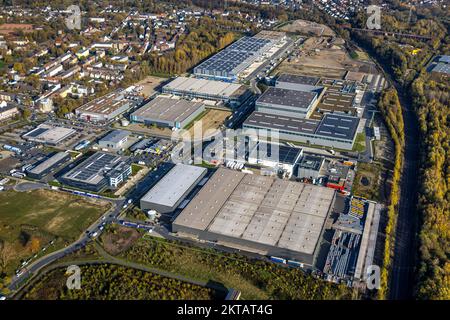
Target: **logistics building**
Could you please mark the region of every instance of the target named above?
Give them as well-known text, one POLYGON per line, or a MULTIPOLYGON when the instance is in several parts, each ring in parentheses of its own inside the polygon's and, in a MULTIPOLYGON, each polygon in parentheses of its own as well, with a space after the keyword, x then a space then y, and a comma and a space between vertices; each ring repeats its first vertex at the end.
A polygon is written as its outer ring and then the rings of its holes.
POLYGON ((176 218, 172 225, 172 230, 181 236, 185 234, 203 240, 216 242, 221 245, 261 254, 294 260, 309 265, 313 265, 319 250, 321 238, 326 220, 333 208, 335 196, 335 191, 328 188, 265 176, 247 174, 237 171, 219 168, 193 199, 176 218))
POLYGON ((134 101, 126 98, 125 94, 126 94, 125 90, 120 89, 103 96, 93 100, 76 109, 75 113, 79 118, 87 121, 98 122, 108 122, 131 108, 135 105, 134 101))
POLYGON ((300 148, 291 147, 283 145, 274 144, 263 142, 258 142, 256 146, 249 152, 248 159, 249 164, 258 164, 265 167, 269 167, 284 171, 289 177, 293 174, 294 167, 299 160, 303 154, 303 150, 300 148))
POLYGON ((182 164, 180 163, 175 166, 153 187, 140 199, 140 205, 142 210, 155 210, 160 213, 169 213, 174 211, 185 198, 207 173, 207 169, 200 167, 182 164))
POLYGON ((72 137, 76 134, 76 130, 69 128, 62 127, 46 124, 42 124, 30 131, 23 136, 24 139, 35 142, 52 145, 57 145, 68 139, 72 137))
POLYGON ((181 77, 177 77, 169 83, 162 87, 162 92, 164 93, 176 95, 189 98, 196 98, 216 101, 220 101, 232 107, 239 106, 250 94, 250 92, 246 86, 240 84, 230 83, 219 81, 196 78, 181 77))
POLYGON ((314 92, 308 92, 270 87, 257 99, 255 106, 255 110, 259 112, 284 116, 302 118, 308 118, 318 101, 318 93, 314 92))
POLYGON ((238 80, 240 74, 256 61, 263 58, 265 53, 269 52, 274 46, 285 40, 286 36, 283 32, 271 32, 263 31, 253 37, 244 36, 213 56, 194 68, 194 74, 198 77, 213 79, 231 82, 238 80))
POLYGON ((64 184, 77 188, 91 191, 98 192, 107 187, 114 188, 127 179, 131 174, 131 166, 127 158, 103 152, 97 152, 60 177, 59 180, 64 184))
POLYGON ((321 78, 317 77, 307 76, 303 75, 281 74, 276 80, 275 87, 283 89, 294 90, 309 92, 319 92, 324 87, 319 85, 318 84, 321 78))
POLYGON ((270 132, 275 132, 280 140, 295 141, 312 145, 317 145, 340 149, 351 150, 355 141, 357 129, 359 124, 360 118, 335 114, 325 114, 321 121, 315 120, 281 116, 258 112, 253 112, 245 121, 243 125, 243 129, 253 133, 255 129, 258 133, 270 136, 270 132))
POLYGON ((27 170, 28 176, 34 179, 41 179, 45 176, 50 173, 56 168, 63 163, 67 162, 71 158, 69 153, 63 152, 57 152, 41 161, 37 163, 31 168, 27 170))
POLYGON ((98 144, 101 148, 105 148, 117 150, 123 149, 126 143, 127 143, 130 132, 123 130, 113 130, 104 137, 99 140, 98 144))
POLYGON ((173 98, 161 96, 158 96, 131 114, 130 119, 134 122, 143 123, 147 125, 151 125, 153 124, 159 126, 180 129, 184 127, 192 121, 203 112, 205 111, 205 107, 203 103, 190 101, 180 98, 173 98))

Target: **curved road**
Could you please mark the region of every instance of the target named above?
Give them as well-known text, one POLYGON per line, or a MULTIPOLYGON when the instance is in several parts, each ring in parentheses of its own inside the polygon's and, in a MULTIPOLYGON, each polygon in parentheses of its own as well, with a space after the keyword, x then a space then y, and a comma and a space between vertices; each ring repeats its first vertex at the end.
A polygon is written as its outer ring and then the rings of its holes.
POLYGON ((15 291, 19 289, 24 281, 47 265, 83 247, 91 240, 91 236, 95 231, 99 232, 100 225, 110 223, 116 220, 123 208, 122 207, 126 200, 111 200, 111 202, 116 205, 112 209, 107 211, 103 216, 91 225, 85 233, 83 233, 77 241, 64 248, 42 257, 24 268, 20 276, 14 275, 10 284, 8 287, 10 291, 15 291))

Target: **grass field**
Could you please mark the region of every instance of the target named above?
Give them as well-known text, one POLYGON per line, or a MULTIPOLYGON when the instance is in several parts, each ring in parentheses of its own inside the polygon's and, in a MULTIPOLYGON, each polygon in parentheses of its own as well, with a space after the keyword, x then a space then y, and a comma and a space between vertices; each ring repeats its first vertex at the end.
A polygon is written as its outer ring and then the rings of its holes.
POLYGON ((367 163, 358 163, 357 170, 353 185, 353 195, 360 196, 371 200, 380 201, 380 177, 382 169, 380 164, 374 163, 369 164, 367 163))
POLYGON ((223 253, 212 249, 203 249, 187 246, 178 242, 171 242, 157 238, 146 236, 138 241, 120 257, 126 260, 135 262, 189 278, 194 280, 219 282, 228 288, 233 288, 242 292, 242 299, 346 299, 351 297, 350 290, 344 286, 340 286, 323 281, 304 274, 302 270, 285 268, 272 263, 260 261, 252 261, 241 255, 223 253))
POLYGON ((365 141, 366 137, 364 133, 358 133, 355 140, 353 148, 353 151, 362 152, 364 152, 366 148, 366 146, 365 141))
POLYGON ((46 246, 50 241, 55 240, 53 248, 60 247, 75 240, 104 212, 109 208, 109 204, 103 201, 95 200, 89 200, 71 195, 47 190, 37 190, 26 192, 9 191, 0 193, 0 241, 13 249, 13 254, 6 265, 6 274, 11 274, 19 266, 21 261, 41 252, 42 247, 46 246))

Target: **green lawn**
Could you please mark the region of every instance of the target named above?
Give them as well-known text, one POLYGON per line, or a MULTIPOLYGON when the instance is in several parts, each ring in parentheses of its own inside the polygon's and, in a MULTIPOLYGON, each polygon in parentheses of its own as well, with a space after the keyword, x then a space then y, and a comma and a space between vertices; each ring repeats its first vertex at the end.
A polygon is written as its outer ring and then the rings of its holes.
POLYGON ((48 244, 51 240, 55 240, 54 247, 61 247, 77 239, 109 206, 105 203, 94 203, 79 197, 63 193, 46 190, 34 190, 36 191, 22 192, 8 191, 0 193, 0 241, 13 248, 14 255, 7 264, 6 273, 9 274, 17 268, 21 259, 25 259, 39 252, 42 247, 48 244))
POLYGON ((131 174, 132 176, 136 175, 139 171, 143 169, 143 166, 136 164, 132 163, 134 164, 131 164, 132 173, 131 174))
POLYGON ((366 146, 365 141, 366 137, 365 133, 358 133, 355 139, 354 145, 353 147, 353 151, 362 152, 364 152, 366 148, 366 146))

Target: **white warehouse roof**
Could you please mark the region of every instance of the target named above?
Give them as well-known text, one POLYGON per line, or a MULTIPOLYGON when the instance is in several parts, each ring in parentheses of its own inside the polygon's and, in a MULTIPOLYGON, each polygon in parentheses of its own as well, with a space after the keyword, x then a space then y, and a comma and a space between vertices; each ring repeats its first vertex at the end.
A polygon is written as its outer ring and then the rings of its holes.
POLYGON ((173 168, 152 188, 144 196, 141 200, 146 202, 163 206, 172 207, 178 202, 200 177, 206 173, 207 169, 200 167, 182 164, 178 164, 173 168))
POLYGON ((177 77, 172 81, 166 85, 165 85, 164 89, 169 90, 188 92, 219 96, 230 97, 242 94, 245 89, 242 85, 238 84, 219 81, 196 78, 181 77, 177 77))

